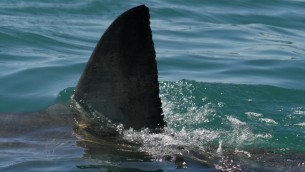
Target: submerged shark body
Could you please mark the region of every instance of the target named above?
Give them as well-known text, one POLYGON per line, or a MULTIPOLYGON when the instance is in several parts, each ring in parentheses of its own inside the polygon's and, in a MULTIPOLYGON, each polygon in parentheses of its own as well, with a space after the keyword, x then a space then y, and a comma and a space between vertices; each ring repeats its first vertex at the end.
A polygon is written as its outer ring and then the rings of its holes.
MULTIPOLYGON (((99 41, 91 56, 87 65, 78 83, 74 94, 71 99, 71 105, 54 105, 43 111, 31 113, 20 113, 0 114, 0 138, 19 137, 46 137, 47 141, 58 138, 59 136, 69 140, 77 140, 77 145, 86 149, 86 153, 90 157, 100 153, 102 154, 121 155, 134 159, 138 159, 142 160, 148 157, 146 154, 137 150, 138 143, 127 143, 122 139, 119 138, 112 132, 118 129, 126 129, 131 128, 138 130, 145 128, 149 129, 150 133, 159 132, 166 124, 163 118, 159 93, 157 66, 155 58, 155 52, 149 20, 149 10, 146 6, 142 5, 127 11, 117 18, 110 26, 99 41), (54 137, 49 136, 53 133, 54 137)), ((219 153, 220 147, 215 146, 204 152, 185 146, 171 146, 170 151, 174 153, 170 156, 166 155, 161 158, 172 161, 180 168, 186 168, 185 160, 194 161, 204 164, 204 166, 214 166, 214 164, 219 164, 216 168, 223 171, 234 168, 238 171, 240 163, 247 167, 256 166, 253 162, 258 157, 266 155, 267 152, 262 152, 257 154, 253 153, 252 159, 247 157, 243 154, 239 155, 228 149, 219 153), (231 162, 226 162, 225 157, 235 160, 236 165, 231 162), (218 163, 223 161, 223 164, 218 163)), ((164 137, 175 137, 174 133, 169 134, 165 132, 164 137)), ((274 153, 269 155, 274 157, 274 153)), ((4 143, 0 142, 0 146, 4 143)))

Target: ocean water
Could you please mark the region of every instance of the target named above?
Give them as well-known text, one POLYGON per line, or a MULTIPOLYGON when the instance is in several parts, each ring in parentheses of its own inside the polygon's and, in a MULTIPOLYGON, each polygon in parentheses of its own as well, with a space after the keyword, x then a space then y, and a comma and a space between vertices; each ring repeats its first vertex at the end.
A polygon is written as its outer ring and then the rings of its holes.
MULTIPOLYGON (((90 55, 101 35, 116 17, 129 8, 143 4, 150 8, 152 30, 157 56, 160 86, 160 92, 164 113, 168 126, 163 133, 149 134, 147 130, 139 131, 128 130, 122 131, 123 141, 115 145, 113 138, 90 141, 75 137, 70 128, 56 129, 52 131, 43 131, 37 136, 0 137, 0 171, 139 171, 305 171, 305 17, 305 0, 244 1, 206 0, 173 1, 167 0, 142 1, 78 0, 44 0, 0 0, 0 113, 39 111, 57 103, 67 103, 90 55), (179 163, 179 155, 183 155, 186 165, 179 163)), ((30 126, 36 119, 24 122, 30 126)))

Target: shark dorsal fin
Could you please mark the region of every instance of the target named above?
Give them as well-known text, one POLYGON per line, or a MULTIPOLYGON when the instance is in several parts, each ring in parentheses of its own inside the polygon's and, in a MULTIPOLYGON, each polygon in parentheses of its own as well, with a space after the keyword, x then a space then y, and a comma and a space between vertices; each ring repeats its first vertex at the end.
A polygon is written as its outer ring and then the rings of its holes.
POLYGON ((159 86, 158 81, 157 66, 155 58, 155 52, 150 25, 150 20, 149 10, 146 6, 142 5, 133 8, 120 15, 109 27, 99 41, 91 56, 87 65, 79 81, 74 94, 74 99, 90 105, 90 107, 115 123, 122 123, 126 129, 130 127, 135 129, 148 128, 153 129, 165 126, 163 119, 161 105, 161 101, 159 97, 159 86))

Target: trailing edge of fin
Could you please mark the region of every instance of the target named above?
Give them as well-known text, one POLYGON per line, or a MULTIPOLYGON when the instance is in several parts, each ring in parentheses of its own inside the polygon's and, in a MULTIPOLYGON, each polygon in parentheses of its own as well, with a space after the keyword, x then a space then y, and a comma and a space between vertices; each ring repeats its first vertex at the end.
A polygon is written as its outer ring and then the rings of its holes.
POLYGON ((79 81, 74 94, 74 99, 79 102, 84 102, 108 119, 115 123, 122 123, 126 129, 130 127, 136 129, 147 128, 154 129, 163 127, 166 123, 163 120, 161 105, 161 101, 159 97, 159 88, 157 68, 154 45, 152 39, 152 35, 149 18, 150 20, 149 9, 144 5, 140 5, 127 11, 118 17, 109 27, 99 41, 91 56, 87 65, 79 81))

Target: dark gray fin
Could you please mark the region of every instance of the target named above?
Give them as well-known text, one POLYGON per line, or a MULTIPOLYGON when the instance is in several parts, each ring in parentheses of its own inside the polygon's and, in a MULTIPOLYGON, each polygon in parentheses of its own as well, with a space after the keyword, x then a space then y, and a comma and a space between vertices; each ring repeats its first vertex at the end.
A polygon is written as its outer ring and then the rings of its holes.
POLYGON ((109 119, 114 123, 121 123, 126 128, 132 127, 134 129, 148 128, 152 129, 161 128, 166 125, 163 119, 161 103, 159 96, 159 89, 157 69, 155 54, 154 44, 152 40, 152 34, 150 26, 150 17, 149 10, 145 5, 141 5, 127 11, 117 18, 104 33, 93 52, 85 69, 79 81, 75 91, 74 98, 77 102, 81 102, 82 106, 87 105, 97 113, 109 119))

